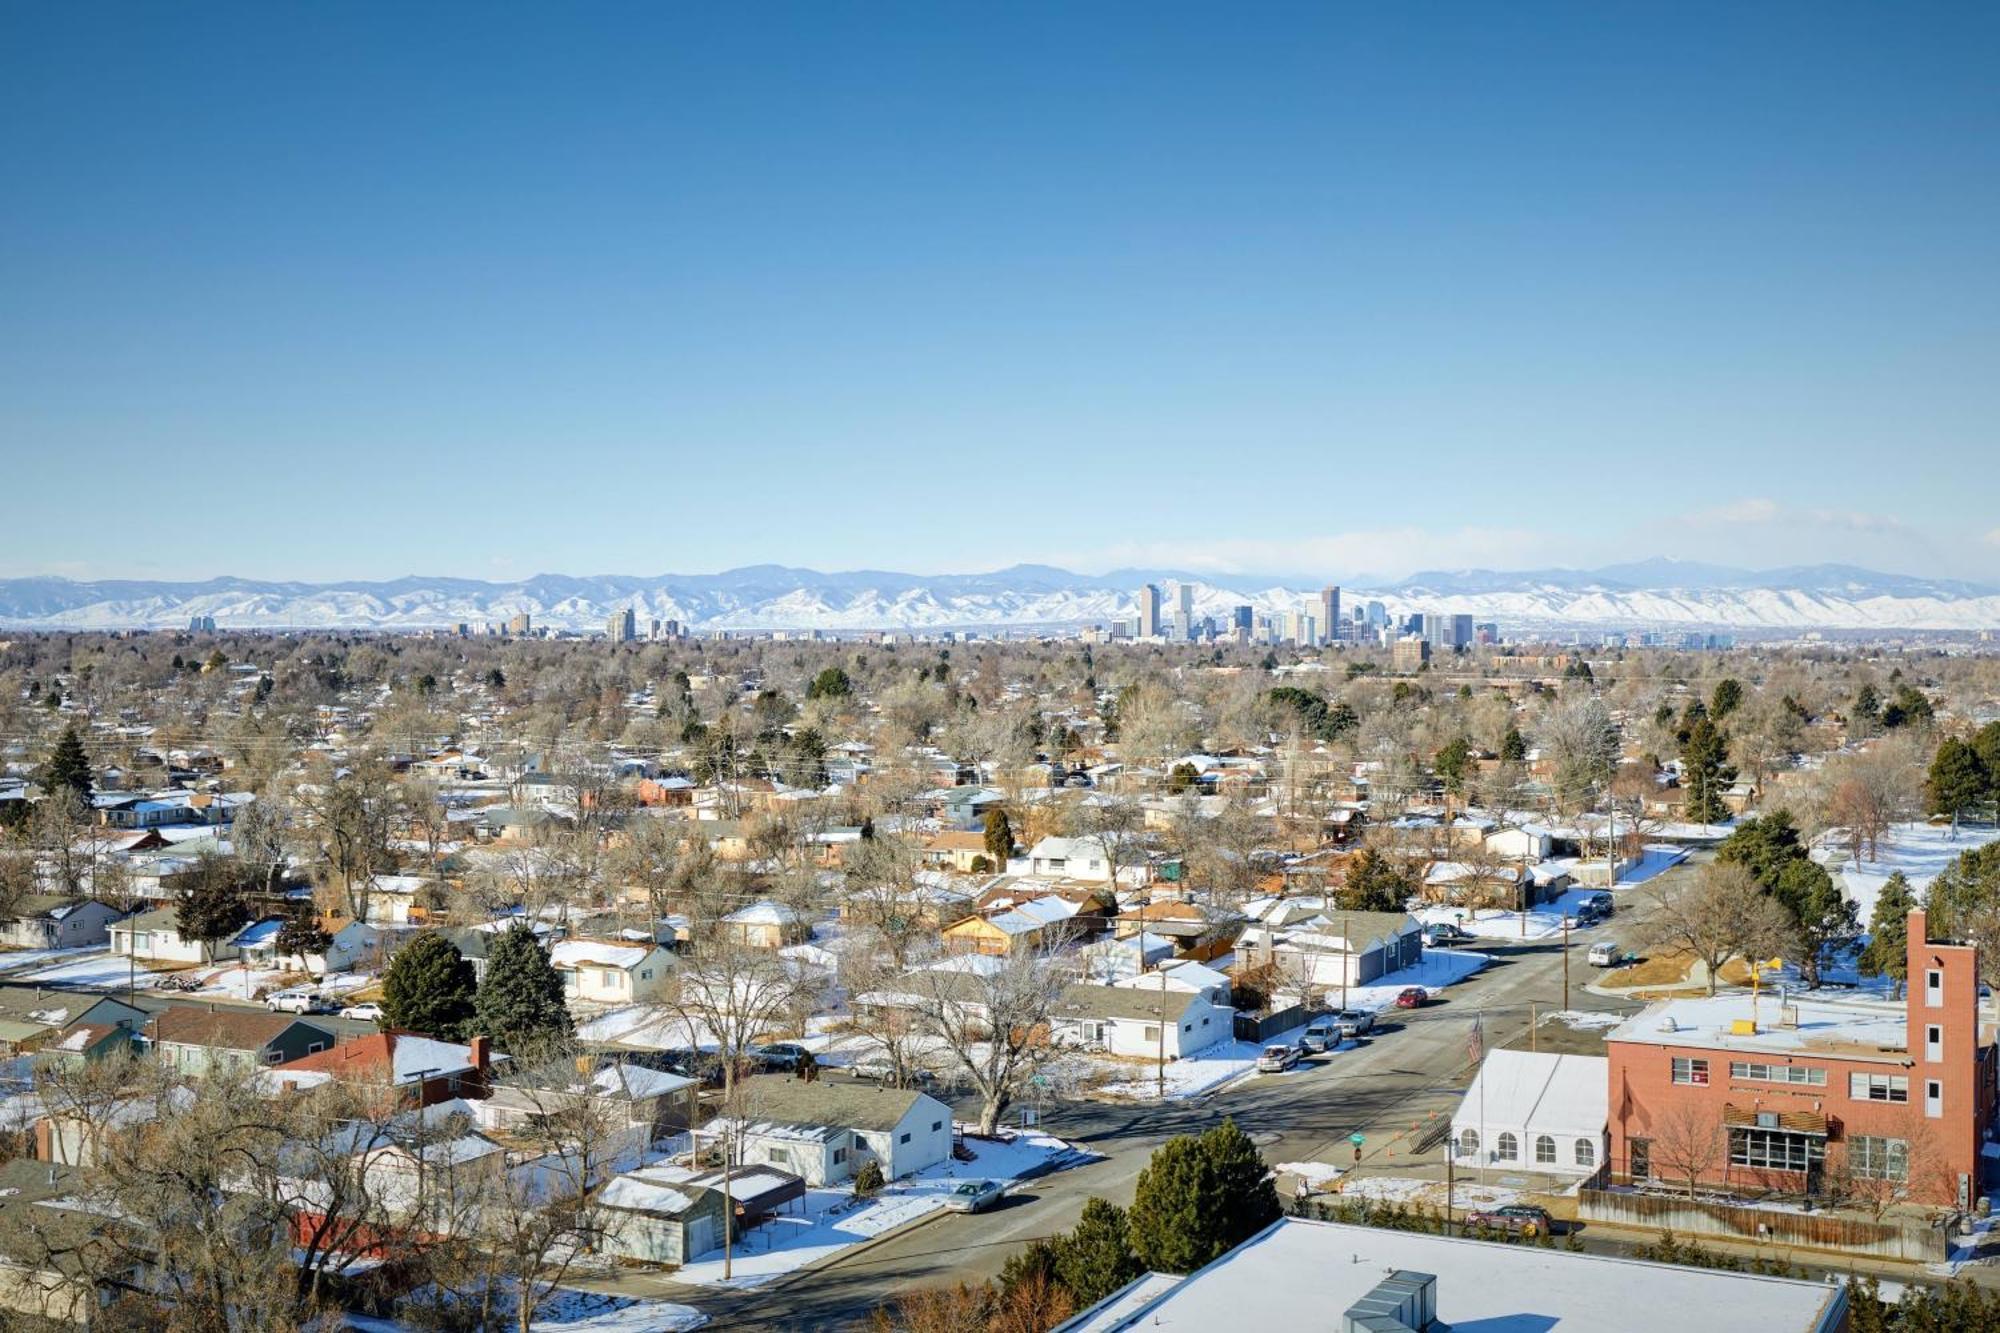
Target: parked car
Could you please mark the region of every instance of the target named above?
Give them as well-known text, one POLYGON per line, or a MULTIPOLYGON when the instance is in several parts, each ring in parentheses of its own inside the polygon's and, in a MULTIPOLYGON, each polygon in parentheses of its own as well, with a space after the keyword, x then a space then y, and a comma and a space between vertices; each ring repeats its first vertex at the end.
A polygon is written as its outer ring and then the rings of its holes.
POLYGON ((1300 1060, 1300 1049, 1292 1044, 1280 1043, 1266 1046, 1258 1058, 1256 1067, 1259 1072, 1273 1073, 1284 1072, 1296 1067, 1300 1060))
POLYGON ((1006 1195, 1007 1185, 999 1180, 964 1180, 945 1196, 943 1207, 948 1211, 964 1213, 978 1213, 994 1206, 1006 1195))
POLYGON ((1607 918, 1615 913, 1615 899, 1611 893, 1604 891, 1599 891, 1591 895, 1586 901, 1585 905, 1595 911, 1602 918, 1607 918))
POLYGON ((1467 1212, 1466 1223, 1468 1227, 1484 1227, 1516 1233, 1526 1237, 1553 1234, 1553 1218, 1544 1208, 1532 1205, 1507 1205, 1493 1209, 1475 1210, 1467 1212))
POLYGON ((885 1056, 875 1055, 858 1060, 848 1068, 852 1076, 877 1082, 881 1087, 924 1088, 935 1082, 937 1077, 930 1070, 919 1067, 906 1068, 899 1077, 892 1063, 885 1056))
POLYGON ((1371 1033, 1375 1024, 1375 1014, 1367 1011, 1350 1009, 1340 1011, 1331 1016, 1331 1021, 1337 1024, 1343 1039, 1357 1039, 1371 1033))
POLYGON ((382 1022, 383 1012, 380 1004, 373 1002, 365 1002, 343 1008, 339 1012, 339 1017, 365 1021, 382 1022))
POLYGON ((1599 941, 1591 946, 1587 954, 1587 962, 1590 966, 1604 968, 1617 967, 1634 960, 1634 955, 1621 949, 1619 945, 1612 941, 1599 941))
POLYGON ((1422 1007, 1429 1002, 1429 994, 1423 987, 1413 986, 1402 989, 1395 998, 1395 1006, 1400 1009, 1413 1009, 1422 1007))
POLYGON ((283 1012, 303 1015, 333 1013, 338 1006, 315 991, 293 989, 270 993, 266 998, 266 1007, 273 1012, 283 1012))
POLYGON ((1423 931, 1423 942, 1428 947, 1447 947, 1451 945, 1470 941, 1475 937, 1455 924, 1441 922, 1426 926, 1423 931))
POLYGON ((761 1064, 765 1070, 790 1072, 797 1069, 807 1055, 806 1048, 792 1043, 773 1043, 751 1047, 749 1054, 761 1064))
POLYGON ((1339 1045, 1343 1038, 1339 1025, 1333 1019, 1321 1018, 1308 1025, 1301 1036, 1299 1044, 1309 1053, 1323 1053, 1339 1045))

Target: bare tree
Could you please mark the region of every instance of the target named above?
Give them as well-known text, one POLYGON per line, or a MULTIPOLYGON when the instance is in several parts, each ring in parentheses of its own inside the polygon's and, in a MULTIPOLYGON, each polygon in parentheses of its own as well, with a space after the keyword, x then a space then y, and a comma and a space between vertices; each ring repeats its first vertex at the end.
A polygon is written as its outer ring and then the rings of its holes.
POLYGON ((1052 946, 1017 951, 989 969, 926 968, 908 976, 916 1013, 924 1029, 940 1041, 963 1078, 982 1099, 978 1132, 990 1135, 1026 1085, 1057 1053, 1049 1028, 1065 988, 1075 977, 1074 963, 1052 946))
POLYGON ((1724 963, 1740 953, 1759 958, 1787 953, 1796 940, 1790 914, 1761 890, 1748 870, 1741 865, 1710 862, 1690 881, 1677 876, 1659 877, 1649 890, 1656 909, 1639 940, 1645 948, 1667 948, 1687 953, 1706 968, 1708 993, 1715 993, 1717 974, 1724 963))
POLYGON ((1699 1181, 1725 1159, 1727 1144, 1719 1119, 1711 1107, 1691 1101, 1683 1101, 1672 1107, 1651 1129, 1651 1159, 1669 1179, 1685 1182, 1689 1199, 1693 1198, 1699 1181))

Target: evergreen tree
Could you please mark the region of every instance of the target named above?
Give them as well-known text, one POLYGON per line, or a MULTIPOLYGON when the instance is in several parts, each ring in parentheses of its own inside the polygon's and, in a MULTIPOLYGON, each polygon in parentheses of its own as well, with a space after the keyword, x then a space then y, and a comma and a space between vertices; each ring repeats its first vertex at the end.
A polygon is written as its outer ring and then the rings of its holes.
POLYGON ((1463 736, 1457 736, 1441 747, 1434 759, 1434 768, 1446 791, 1456 797, 1463 793, 1466 778, 1474 765, 1470 746, 1463 736))
POLYGON ((1881 723, 1885 730, 1893 730, 1901 727, 1926 725, 1934 720, 1934 707, 1927 696, 1907 683, 1897 687, 1894 697, 1882 708, 1881 723))
POLYGON ((1782 872, 1792 861, 1806 857, 1806 852, 1789 811, 1780 809, 1767 814, 1744 821, 1717 847, 1717 860, 1726 863, 1743 865, 1766 891, 1775 890, 1782 872))
POLYGON ((1885 882, 1878 895, 1871 917, 1869 942, 1860 955, 1860 969, 1865 975, 1890 977, 1899 981, 1907 978, 1907 915, 1917 905, 1910 885, 1904 873, 1898 870, 1885 882))
POLYGON ((39 780, 47 793, 53 795, 66 790, 72 792, 88 807, 91 801, 93 784, 90 760, 76 728, 72 725, 67 727, 52 749, 39 780))
POLYGON ((1722 791, 1735 778, 1735 770, 1727 765, 1727 738, 1704 713, 1693 720, 1683 750, 1683 786, 1686 792, 1686 817, 1692 821, 1709 824, 1721 821, 1729 813, 1722 799, 1722 791))
POLYGON ((1101 1198, 1088 1199, 1078 1223, 1068 1234, 1054 1241, 1054 1277, 1069 1292, 1079 1310, 1093 1304, 1128 1284, 1145 1272, 1131 1246, 1127 1212, 1101 1198))
POLYGON ((518 921, 507 930, 498 934, 489 947, 486 973, 477 990, 475 1013, 478 1029, 512 1052, 534 1043, 573 1035, 574 1025, 563 996, 563 980, 529 927, 518 921))
POLYGON ((176 911, 176 926, 181 937, 201 942, 205 955, 215 943, 232 936, 249 921, 242 869, 230 858, 204 854, 181 878, 182 896, 176 911))
POLYGON ((1823 957, 1828 948, 1839 948, 1851 942, 1858 933, 1857 909, 1823 867, 1803 855, 1788 862, 1778 876, 1772 895, 1791 913, 1799 929, 1801 947, 1798 962, 1803 979, 1810 988, 1819 986, 1823 957))
POLYGON ((1503 737, 1500 748, 1500 757, 1507 762, 1524 762, 1527 756, 1527 747, 1524 737, 1517 727, 1510 724, 1503 737))
POLYGON ((1342 910, 1377 912, 1401 911, 1414 886, 1389 858, 1370 846, 1357 853, 1348 863, 1344 880, 1334 893, 1336 903, 1342 910))
POLYGON ((333 941, 331 935, 321 927, 309 909, 302 908, 293 913, 283 922, 275 939, 275 946, 280 958, 298 957, 303 961, 307 955, 323 954, 333 941))
POLYGON ((1926 794, 1932 813, 1950 815, 1955 829, 1962 812, 1986 800, 1992 779, 1974 746, 1954 737, 1947 737, 1939 745, 1929 770, 1926 787, 1926 794))
POLYGON ((809 685, 807 693, 808 700, 824 699, 845 700, 852 694, 852 682, 846 672, 838 666, 829 666, 818 673, 809 685))
POLYGON ((1992 983, 2000 980, 2000 893, 2000 841, 1961 853, 1932 881, 1926 893, 1927 925, 1934 939, 1966 939, 1980 946, 1982 979, 1992 983))
POLYGON ((1857 693, 1855 700, 1850 710, 1851 720, 1863 724, 1862 731, 1870 730, 1881 721, 1881 702, 1879 693, 1873 684, 1864 684, 1857 693))
POLYGON ((1717 683, 1712 693, 1709 708, 1710 715, 1717 721, 1723 720, 1741 705, 1744 695, 1742 684, 1733 677, 1726 677, 1717 683))
POLYGON ((1988 723, 1975 733, 1970 743, 1979 759, 1988 779, 1988 789, 1985 794, 1987 801, 2000 801, 2000 719, 1988 723))
POLYGON ((1225 1253, 1279 1217, 1282 1210, 1264 1164, 1253 1143, 1228 1119, 1198 1137, 1178 1136, 1159 1147, 1139 1177, 1127 1223, 1134 1252, 1146 1269, 1187 1274, 1225 1253))
POLYGON ((1014 847, 1014 836, 1009 817, 1004 809, 997 808, 987 811, 984 821, 984 844, 988 858, 995 869, 1004 869, 1014 847))
POLYGON ((448 939, 432 930, 418 934, 394 955, 385 974, 382 991, 383 1027, 420 1033, 447 1040, 460 1040, 475 1013, 476 983, 473 966, 448 939))

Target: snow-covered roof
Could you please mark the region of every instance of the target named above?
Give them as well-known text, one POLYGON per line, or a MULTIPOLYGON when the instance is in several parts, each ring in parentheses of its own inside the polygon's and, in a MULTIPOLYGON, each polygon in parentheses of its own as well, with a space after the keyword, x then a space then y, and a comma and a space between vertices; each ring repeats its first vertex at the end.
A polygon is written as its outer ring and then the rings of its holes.
POLYGON ((732 924, 788 925, 796 923, 800 918, 797 912, 785 904, 766 899, 749 904, 724 917, 723 922, 732 924))
POLYGON ((1608 1058, 1599 1056, 1496 1049, 1487 1054, 1479 1072, 1460 1105, 1453 1123, 1475 1125, 1482 1121, 1495 1130, 1502 1128, 1586 1137, 1601 1135, 1608 1120, 1608 1058))
POLYGON ((1907 1012, 1904 1003, 1857 996, 1796 998, 1766 993, 1756 1003, 1748 992, 1668 999, 1651 1005, 1609 1033, 1606 1040, 1726 1051, 1802 1053, 1817 1051, 1846 1058, 1901 1060, 1908 1054, 1907 1012), (1738 1035, 1733 1025, 1755 1018, 1755 1032, 1738 1035), (1781 1006, 1786 1025, 1780 1027, 1781 1006))
POLYGON ((650 948, 600 940, 573 939, 556 942, 550 949, 551 964, 558 968, 575 968, 584 966, 611 967, 626 971, 639 965, 651 952, 650 948))

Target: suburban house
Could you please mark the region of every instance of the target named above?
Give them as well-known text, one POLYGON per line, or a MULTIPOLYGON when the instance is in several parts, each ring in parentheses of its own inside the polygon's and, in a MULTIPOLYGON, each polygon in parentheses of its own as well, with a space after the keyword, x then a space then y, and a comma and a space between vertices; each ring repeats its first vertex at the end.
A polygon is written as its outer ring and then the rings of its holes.
MULTIPOLYGON (((1094 883, 1109 883, 1113 875, 1112 859, 1107 855, 1104 838, 1094 835, 1078 837, 1045 836, 1028 851, 1026 872, 1037 876, 1058 877, 1094 883)), ((1124 859, 1118 867, 1120 883, 1141 884, 1146 880, 1142 846, 1135 840, 1131 848, 1131 856, 1124 859)))
POLYGON ((176 1004, 153 1016, 140 1033, 164 1066, 191 1075, 225 1067, 241 1068, 274 1066, 329 1050, 335 1044, 336 1034, 328 1028, 288 1014, 231 1008, 211 1010, 176 1004))
POLYGON ((983 832, 977 831, 948 829, 933 836, 921 851, 925 864, 951 868, 962 875, 1001 869, 987 851, 983 832))
POLYGON ((86 1184, 75 1167, 21 1156, 0 1165, 0 1309, 25 1319, 31 1327, 92 1326, 102 1308, 125 1290, 141 1289, 142 1277, 137 1261, 125 1272, 104 1272, 105 1262, 128 1248, 131 1238, 106 1236, 105 1227, 121 1225, 75 1207, 73 1200, 86 1184))
POLYGON ((741 1158, 745 1164, 771 1166, 800 1176, 810 1186, 824 1186, 851 1178, 862 1160, 874 1157, 887 1179, 901 1178, 949 1160, 953 1142, 951 1111, 946 1104, 919 1091, 876 1088, 861 1083, 809 1082, 766 1074, 742 1082, 744 1114, 737 1127, 741 1158))
POLYGON ((1608 1059, 1602 1056, 1496 1049, 1487 1053, 1480 1069, 1453 1116, 1449 1148, 1460 1168, 1488 1167, 1576 1178, 1594 1175, 1607 1159, 1608 1059))
POLYGON ((1013 905, 987 914, 966 917, 941 931, 947 949, 998 956, 1035 949, 1067 936, 1078 905, 1060 896, 1052 894, 1015 901, 1013 905))
POLYGON ((1271 967, 1288 982, 1299 987, 1322 990, 1370 984, 1386 974, 1420 963, 1423 945, 1421 925, 1406 912, 1335 912, 1283 930, 1261 925, 1247 928, 1236 942, 1237 957, 1244 971, 1271 967))
POLYGON ((27 950, 103 947, 109 942, 109 926, 124 915, 103 902, 83 897, 36 893, 24 895, 16 908, 16 917, 0 926, 0 945, 27 950))
POLYGON ((517 1080, 499 1084, 484 1099, 468 1103, 474 1120, 483 1130, 509 1132, 586 1099, 610 1113, 613 1151, 643 1151, 672 1128, 685 1127, 698 1111, 699 1081, 684 1076, 621 1061, 603 1064, 586 1079, 579 1075, 565 1085, 529 1086, 517 1080))
MULTIPOLYGON (((628 1172, 609 1181, 597 1198, 603 1230, 598 1247, 615 1256, 654 1264, 683 1264, 720 1248, 725 1185, 720 1169, 697 1172, 681 1166, 661 1164, 628 1172)), ((797 1175, 771 1167, 736 1167, 727 1184, 739 1228, 763 1220, 788 1203, 804 1198, 805 1184, 797 1175)))
POLYGON ((796 910, 782 903, 765 899, 747 905, 721 918, 720 924, 727 935, 738 942, 755 948, 776 949, 803 942, 811 938, 811 926, 796 910))
POLYGON ((664 994, 676 957, 658 943, 592 939, 564 939, 550 947, 550 963, 563 978, 565 999, 572 1004, 615 1006, 656 999, 664 994))
POLYGON ((872 885, 862 894, 843 894, 838 911, 842 920, 851 920, 857 910, 888 908, 904 915, 911 921, 936 928, 958 921, 971 914, 973 898, 970 894, 954 886, 948 873, 940 870, 918 871, 907 884, 872 885))
POLYGON ((235 946, 228 940, 205 942, 184 937, 179 932, 177 908, 163 906, 116 922, 107 929, 112 952, 151 962, 197 965, 235 957, 235 946))
POLYGON ((1811 1195, 1830 1177, 1905 1195, 1914 1202, 1968 1208, 1981 1185, 1981 1149, 1995 1120, 1996 1082, 1994 1032, 1981 1024, 1979 951, 1976 946, 1929 940, 1925 911, 1912 910, 1907 921, 1907 998, 1695 996, 1656 1002, 1607 1036, 1611 1177, 1618 1182, 1679 1181, 1811 1195), (1695 1158, 1685 1144, 1716 1139, 1718 1150, 1695 1158))
POLYGON ((387 1031, 342 1041, 332 1048, 298 1058, 270 1069, 268 1077, 274 1087, 306 1087, 330 1080, 385 1092, 385 1104, 412 1104, 427 1106, 460 1097, 479 1098, 488 1092, 491 1067, 507 1057, 492 1055, 487 1037, 475 1037, 466 1045, 406 1032, 387 1031))
POLYGON ((1122 1057, 1174 1060, 1233 1037, 1234 1010, 1212 1003, 1204 994, 1188 989, 1162 988, 1156 975, 1152 988, 1141 985, 1124 986, 1070 985, 1051 1010, 1050 1023, 1056 1039, 1078 1047, 1122 1057))

